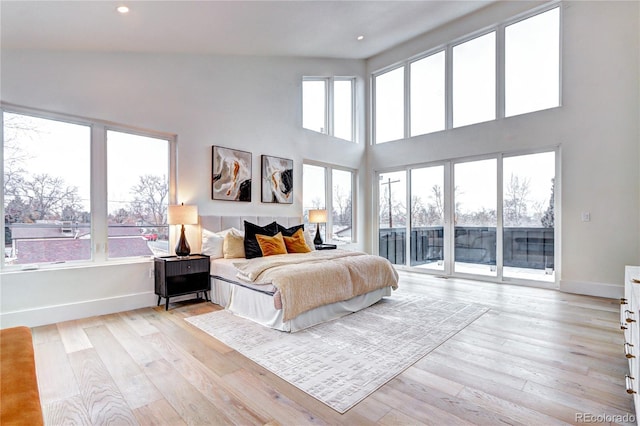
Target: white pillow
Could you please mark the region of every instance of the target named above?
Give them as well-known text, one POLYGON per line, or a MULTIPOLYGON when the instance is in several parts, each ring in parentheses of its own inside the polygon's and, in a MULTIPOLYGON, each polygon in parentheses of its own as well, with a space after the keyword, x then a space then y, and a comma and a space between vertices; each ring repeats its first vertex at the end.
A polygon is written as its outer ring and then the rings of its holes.
POLYGON ((307 245, 310 249, 311 251, 315 251, 315 247, 314 240, 315 236, 311 234, 314 232, 311 230, 305 230, 304 233, 304 238, 307 245))
POLYGON ((210 231, 206 229, 202 229, 202 239, 201 254, 209 255, 212 259, 223 258, 223 251, 224 235, 220 236, 219 233, 215 233, 210 231))

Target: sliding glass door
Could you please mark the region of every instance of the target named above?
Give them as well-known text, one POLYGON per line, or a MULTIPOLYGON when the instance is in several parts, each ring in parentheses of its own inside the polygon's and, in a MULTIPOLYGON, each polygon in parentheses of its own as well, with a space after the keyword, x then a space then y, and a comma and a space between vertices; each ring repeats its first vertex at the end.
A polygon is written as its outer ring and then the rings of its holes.
POLYGON ((555 225, 554 224, 556 151, 515 155, 502 154, 480 159, 448 161, 441 164, 410 168, 378 174, 379 220, 378 253, 395 264, 451 275, 488 277, 500 280, 520 280, 555 281, 555 225))
POLYGON ((410 170, 411 186, 410 204, 411 208, 410 233, 410 266, 417 266, 421 268, 442 271, 444 270, 444 235, 445 231, 444 222, 445 217, 444 206, 444 165, 419 168, 410 170))
POLYGON ((554 197, 555 175, 555 152, 547 152, 503 158, 503 250, 504 266, 503 273, 505 277, 531 279, 554 282, 555 278, 554 247, 554 197))
POLYGON ((454 227, 454 240, 455 245, 454 258, 454 271, 464 273, 480 275, 496 276, 497 185, 497 159, 482 160, 459 163, 454 164, 454 204, 455 208, 454 227))

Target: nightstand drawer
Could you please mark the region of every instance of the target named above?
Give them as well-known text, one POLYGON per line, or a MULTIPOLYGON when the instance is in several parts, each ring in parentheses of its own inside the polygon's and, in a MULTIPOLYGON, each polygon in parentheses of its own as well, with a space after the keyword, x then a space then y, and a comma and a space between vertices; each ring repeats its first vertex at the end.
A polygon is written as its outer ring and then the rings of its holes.
POLYGON ((166 267, 166 276, 173 276, 197 273, 205 272, 209 272, 209 259, 195 259, 189 260, 175 261, 167 262, 166 267))

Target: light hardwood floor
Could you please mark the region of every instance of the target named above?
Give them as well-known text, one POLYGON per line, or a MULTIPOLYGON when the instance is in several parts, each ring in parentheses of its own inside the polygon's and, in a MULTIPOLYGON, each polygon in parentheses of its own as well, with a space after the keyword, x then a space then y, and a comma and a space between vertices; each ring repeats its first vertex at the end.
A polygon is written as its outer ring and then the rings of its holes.
POLYGON ((442 299, 479 303, 489 306, 490 311, 346 413, 338 413, 184 321, 183 318, 220 309, 211 303, 178 303, 168 313, 160 308, 148 308, 33 328, 37 370, 45 421, 47 425, 96 424, 182 424, 301 425, 305 424, 388 425, 518 424, 527 425, 601 423, 627 424, 634 405, 624 386, 624 376, 628 372, 620 329, 618 301, 519 286, 430 277, 422 274, 401 272, 400 291, 420 293, 442 299))

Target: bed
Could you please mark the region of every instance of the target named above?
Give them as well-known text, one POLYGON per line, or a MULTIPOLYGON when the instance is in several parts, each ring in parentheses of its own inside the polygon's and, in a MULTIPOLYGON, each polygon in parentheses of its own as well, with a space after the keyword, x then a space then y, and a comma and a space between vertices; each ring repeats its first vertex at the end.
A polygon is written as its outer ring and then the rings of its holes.
MULTIPOLYGON (((281 331, 293 332, 358 311, 374 304, 397 288, 398 276, 392 265, 384 258, 359 252, 337 249, 291 254, 280 254, 249 259, 239 257, 227 258, 212 255, 211 266, 211 301, 237 315, 281 331)), ((302 220, 298 217, 226 216, 201 216, 200 220, 203 236, 203 253, 210 249, 210 244, 205 244, 205 236, 213 233, 244 232, 244 221, 261 226, 267 226, 275 221, 282 228, 296 229, 302 220)))

